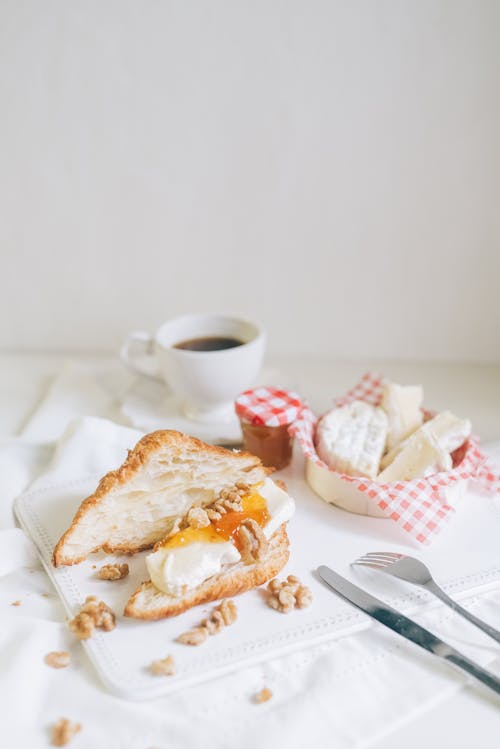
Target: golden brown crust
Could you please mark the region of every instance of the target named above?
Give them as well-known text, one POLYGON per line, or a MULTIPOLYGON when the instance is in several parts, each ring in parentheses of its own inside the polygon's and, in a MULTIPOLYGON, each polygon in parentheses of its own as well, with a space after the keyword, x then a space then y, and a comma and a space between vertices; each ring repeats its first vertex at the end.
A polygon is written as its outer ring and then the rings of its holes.
POLYGON ((289 540, 284 523, 275 533, 270 541, 273 547, 273 551, 265 561, 252 565, 239 567, 233 572, 226 572, 206 581, 196 588, 187 596, 176 598, 165 595, 156 589, 151 581, 143 582, 132 595, 125 606, 124 615, 129 617, 152 621, 177 616, 196 605, 234 596, 261 585, 277 575, 287 562, 289 557, 289 540), (156 593, 157 603, 154 609, 147 609, 139 605, 139 595, 145 591, 156 593))
MULTIPOLYGON (((175 452, 179 453, 187 449, 196 452, 201 450, 206 454, 219 455, 224 457, 231 456, 245 459, 252 458, 256 465, 260 464, 260 460, 248 452, 234 452, 225 448, 207 444, 197 438, 172 430, 159 430, 144 436, 128 454, 127 459, 118 469, 109 472, 101 479, 94 493, 82 502, 74 517, 71 525, 60 538, 54 549, 52 559, 54 566, 76 564, 81 562, 87 557, 87 553, 78 558, 65 556, 64 545, 76 526, 89 510, 100 502, 110 491, 127 483, 139 472, 157 451, 168 446, 175 452)), ((136 546, 119 545, 115 546, 106 543, 93 548, 91 553, 102 548, 105 552, 110 553, 118 552, 128 554, 133 554, 151 547, 153 543, 136 546)), ((268 474, 270 470, 264 469, 268 474)))

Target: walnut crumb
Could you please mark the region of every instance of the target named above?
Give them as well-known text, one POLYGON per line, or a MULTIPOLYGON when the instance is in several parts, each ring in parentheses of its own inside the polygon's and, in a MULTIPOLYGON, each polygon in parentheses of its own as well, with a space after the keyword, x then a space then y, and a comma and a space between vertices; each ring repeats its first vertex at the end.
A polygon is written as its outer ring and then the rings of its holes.
POLYGON ((259 704, 269 701, 273 697, 273 693, 269 688, 265 687, 257 693, 256 693, 254 697, 254 703, 259 704))
POLYGON ((210 526, 210 520, 208 516, 206 511, 200 507, 196 506, 191 508, 188 512, 187 517, 187 521, 190 527, 194 529, 198 529, 210 526))
POLYGON ((235 603, 231 600, 225 599, 217 606, 212 611, 209 616, 202 620, 199 626, 180 635, 177 639, 178 642, 185 644, 198 646, 207 640, 209 635, 215 635, 222 631, 224 627, 232 625, 237 620, 237 608, 235 603))
POLYGON ((156 660, 151 663, 151 670, 154 675, 170 676, 175 675, 175 662, 173 656, 169 655, 161 660, 156 660))
POLYGON ((21 605, 21 601, 20 600, 16 600, 11 603, 11 606, 17 607, 21 605))
POLYGON ((91 637, 95 628, 101 629, 105 631, 110 631, 116 627, 116 619, 114 613, 104 602, 100 601, 94 596, 88 596, 81 610, 69 623, 69 629, 75 634, 78 639, 83 640, 87 639, 91 637))
POLYGON ((197 627, 185 632, 178 636, 177 641, 180 643, 192 646, 198 646, 202 644, 207 639, 209 634, 207 629, 204 627, 197 627))
POLYGON ((268 595, 267 600, 268 606, 283 613, 288 613, 295 608, 305 608, 312 604, 312 594, 309 588, 301 584, 300 580, 295 576, 289 575, 286 580, 281 582, 276 579, 271 580, 267 586, 268 595))
POLYGON ((65 718, 60 718, 51 728, 51 742, 53 746, 65 746, 77 733, 81 731, 81 724, 73 722, 65 718))
POLYGON ((52 651, 45 655, 44 662, 49 666, 56 669, 66 668, 70 663, 71 657, 69 653, 65 651, 52 651))
POLYGON ((129 573, 129 567, 127 563, 120 564, 116 563, 111 564, 107 564, 100 568, 97 574, 97 577, 102 580, 112 580, 110 581, 119 580, 125 578, 129 573))

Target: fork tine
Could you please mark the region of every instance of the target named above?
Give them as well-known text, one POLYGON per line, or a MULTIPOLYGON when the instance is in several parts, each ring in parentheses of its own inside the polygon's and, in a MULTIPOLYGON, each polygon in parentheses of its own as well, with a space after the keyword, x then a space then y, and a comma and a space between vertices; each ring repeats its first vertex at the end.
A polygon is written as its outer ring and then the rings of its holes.
POLYGON ((374 562, 366 561, 362 559, 360 559, 353 562, 352 561, 351 566, 362 566, 369 567, 373 569, 383 570, 388 566, 385 564, 378 564, 374 562))
POLYGON ((391 552, 369 552, 364 556, 373 557, 377 557, 381 556, 390 558, 395 559, 399 559, 405 556, 399 553, 391 552))
POLYGON ((382 555, 374 555, 368 554, 358 558, 363 561, 374 561, 384 565, 388 566, 396 562, 398 560, 394 558, 389 558, 382 555))

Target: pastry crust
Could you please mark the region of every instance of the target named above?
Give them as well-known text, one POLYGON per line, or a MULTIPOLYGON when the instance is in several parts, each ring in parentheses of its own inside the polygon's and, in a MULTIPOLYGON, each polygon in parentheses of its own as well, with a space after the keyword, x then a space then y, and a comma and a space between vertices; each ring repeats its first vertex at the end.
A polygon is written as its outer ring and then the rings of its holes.
MULTIPOLYGON (((131 554, 150 548, 165 535, 165 521, 160 518, 156 527, 133 540, 126 537, 120 540, 113 539, 109 529, 104 527, 101 539, 95 531, 95 524, 103 519, 97 511, 103 509, 105 501, 119 493, 123 494, 134 480, 149 469, 153 460, 164 454, 170 463, 167 469, 171 471, 188 459, 199 468, 204 461, 219 464, 229 473, 233 471, 239 481, 244 476, 255 474, 262 478, 272 471, 263 467, 259 459, 247 452, 238 452, 207 444, 198 439, 173 430, 159 430, 147 435, 140 440, 119 468, 110 472, 103 477, 94 493, 83 501, 75 515, 71 525, 61 537, 54 548, 53 561, 54 566, 75 564, 82 561, 92 552, 101 549, 108 553, 117 552, 131 554), (96 521, 92 518, 93 512, 96 516, 96 521)), ((134 507, 134 500, 128 504, 134 507)), ((114 530, 117 525, 109 525, 114 530)), ((119 515, 115 522, 120 523, 119 515)))
POLYGON ((196 605, 234 596, 260 585, 275 577, 288 561, 289 555, 289 540, 284 523, 278 529, 270 539, 268 553, 263 561, 248 565, 237 563, 226 570, 210 578, 183 596, 172 596, 164 593, 154 586, 151 581, 143 582, 132 595, 126 604, 124 612, 125 616, 150 621, 176 616, 196 605))

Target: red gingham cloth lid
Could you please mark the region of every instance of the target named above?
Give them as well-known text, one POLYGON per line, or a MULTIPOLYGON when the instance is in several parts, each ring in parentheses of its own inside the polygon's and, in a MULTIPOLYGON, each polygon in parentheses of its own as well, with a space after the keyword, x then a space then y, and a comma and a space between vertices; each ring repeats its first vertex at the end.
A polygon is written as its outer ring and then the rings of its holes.
POLYGON ((235 412, 242 420, 253 424, 273 427, 287 425, 293 423, 296 419, 303 406, 300 396, 294 392, 267 386, 263 386, 247 390, 240 394, 235 402, 235 412))

